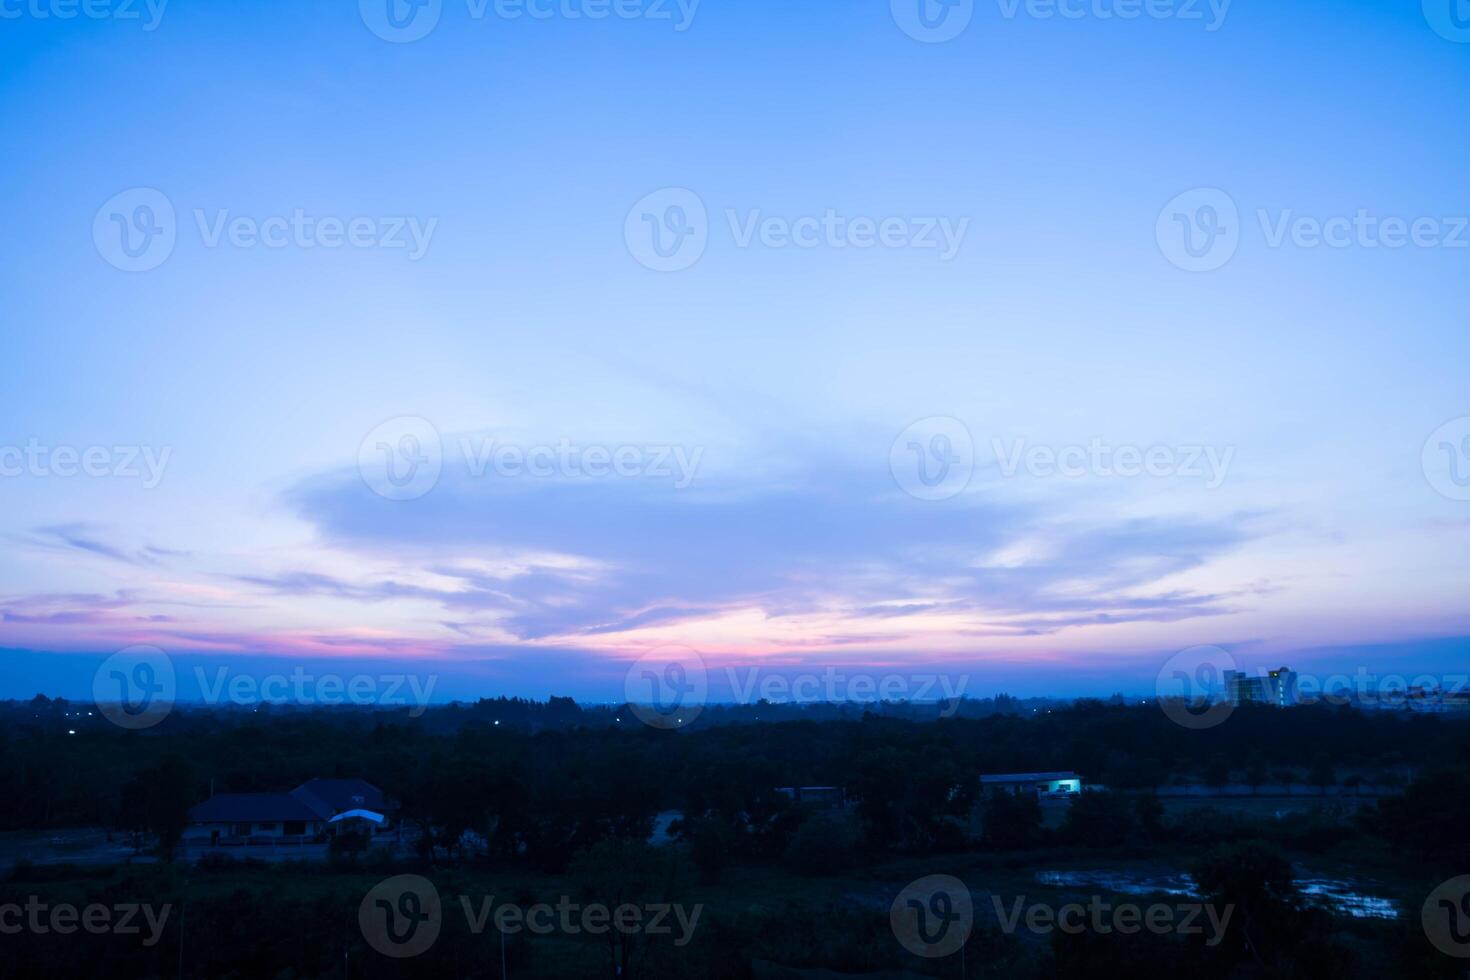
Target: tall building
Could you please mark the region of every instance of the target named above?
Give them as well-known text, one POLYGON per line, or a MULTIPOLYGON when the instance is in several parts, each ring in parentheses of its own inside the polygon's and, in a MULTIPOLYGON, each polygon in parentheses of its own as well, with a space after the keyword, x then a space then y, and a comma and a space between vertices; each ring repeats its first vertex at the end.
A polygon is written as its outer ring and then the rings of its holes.
POLYGON ((1284 707, 1297 704, 1297 673, 1289 668, 1284 666, 1276 670, 1268 672, 1267 678, 1273 703, 1280 707, 1284 707))
POLYGON ((1297 704, 1297 673, 1289 668, 1283 667, 1269 672, 1264 676, 1252 677, 1241 671, 1227 671, 1225 675, 1225 699, 1233 704, 1250 703, 1270 704, 1281 708, 1297 704))

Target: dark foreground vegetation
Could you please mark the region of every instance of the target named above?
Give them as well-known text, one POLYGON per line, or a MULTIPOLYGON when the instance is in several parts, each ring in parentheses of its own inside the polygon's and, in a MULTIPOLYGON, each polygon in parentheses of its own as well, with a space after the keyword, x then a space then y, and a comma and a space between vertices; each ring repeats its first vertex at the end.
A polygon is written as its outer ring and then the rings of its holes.
POLYGON ((14 862, 0 883, 0 903, 147 904, 171 909, 152 946, 136 935, 25 929, 0 935, 0 976, 60 975, 98 970, 121 977, 501 976, 539 977, 1122 976, 1185 972, 1196 977, 1456 977, 1466 968, 1429 944, 1418 909, 1436 884, 1470 870, 1470 724, 1439 718, 1329 707, 1241 709, 1216 729, 1183 731, 1154 707, 1086 702, 1049 711, 981 709, 926 723, 877 711, 839 719, 707 725, 684 731, 656 732, 613 710, 586 715, 576 705, 491 701, 424 712, 352 710, 177 711, 152 730, 125 733, 60 702, 33 701, 0 708, 0 829, 21 835, 97 826, 146 842, 146 852, 125 866, 14 862), (185 862, 175 849, 190 806, 217 792, 284 790, 315 776, 365 777, 398 801, 412 847, 334 846, 326 861, 266 863, 245 856, 185 862), (1096 894, 1145 906, 1180 896, 1123 894, 1038 878, 1038 872, 1190 873, 1199 900, 1235 909, 1221 941, 1198 935, 1005 930, 995 904, 1084 902, 1096 894), (477 932, 468 907, 573 903, 700 906, 687 942, 672 934, 498 933, 492 920, 477 932), (445 904, 438 940, 413 960, 395 960, 369 948, 357 918, 365 894, 387 876, 408 873, 431 880, 445 904), (908 883, 935 873, 959 877, 974 897, 974 923, 962 952, 936 959, 913 955, 894 938, 888 908, 908 883), (1099 790, 1069 804, 980 797, 978 773, 1074 769, 1099 790), (1316 900, 1300 887, 1312 875, 1359 883, 1396 907, 1396 918, 1355 917, 1316 900), (849 805, 820 811, 792 805, 778 786, 842 786, 849 805), (1166 790, 1179 784, 1248 787, 1246 795, 1177 797, 1166 790))

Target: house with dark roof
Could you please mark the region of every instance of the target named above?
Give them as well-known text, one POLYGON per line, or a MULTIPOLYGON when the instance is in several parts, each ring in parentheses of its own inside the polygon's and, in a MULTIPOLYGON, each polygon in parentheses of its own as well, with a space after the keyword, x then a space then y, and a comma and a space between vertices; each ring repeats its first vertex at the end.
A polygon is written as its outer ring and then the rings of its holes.
POLYGON ((361 779, 313 779, 287 792, 217 794, 190 809, 184 844, 233 845, 256 843, 301 843, 319 841, 346 828, 380 833, 389 829, 396 805, 385 799, 381 790, 361 779))
POLYGON ((797 806, 818 809, 842 809, 847 804, 843 787, 833 786, 795 786, 793 787, 777 787, 775 791, 785 797, 797 806))

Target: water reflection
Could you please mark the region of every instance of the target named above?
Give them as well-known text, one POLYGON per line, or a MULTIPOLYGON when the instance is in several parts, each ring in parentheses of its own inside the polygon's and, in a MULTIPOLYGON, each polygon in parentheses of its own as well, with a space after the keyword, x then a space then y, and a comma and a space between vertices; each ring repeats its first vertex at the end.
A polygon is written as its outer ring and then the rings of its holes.
MULTIPOLYGON (((1200 897, 1197 887, 1191 876, 1186 873, 1101 870, 1096 869, 1081 871, 1039 871, 1035 876, 1040 883, 1058 887, 1082 888, 1131 895, 1147 895, 1160 894, 1200 897)), ((1360 889, 1372 884, 1317 876, 1304 877, 1299 875, 1296 879, 1297 887, 1309 902, 1343 915, 1359 918, 1393 919, 1398 917, 1399 911, 1393 900, 1368 894, 1360 889)))
POLYGON ((1393 919, 1398 917, 1398 910, 1393 900, 1365 894, 1357 890, 1360 885, 1342 880, 1323 878, 1299 879, 1295 880, 1299 889, 1307 898, 1336 912, 1359 918, 1393 919))

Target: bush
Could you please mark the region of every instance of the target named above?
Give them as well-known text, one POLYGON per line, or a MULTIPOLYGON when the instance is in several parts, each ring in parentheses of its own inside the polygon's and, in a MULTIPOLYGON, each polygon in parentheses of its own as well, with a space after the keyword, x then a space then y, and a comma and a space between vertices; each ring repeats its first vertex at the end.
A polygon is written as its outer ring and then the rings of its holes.
POLYGON ((1063 834, 1069 840, 1094 848, 1115 847, 1125 842, 1134 831, 1136 823, 1129 801, 1122 795, 1108 791, 1087 791, 1072 800, 1062 828, 1063 834))
POLYGON ((1034 795, 1017 796, 1007 792, 996 792, 985 801, 983 813, 983 839, 988 846, 1000 849, 1010 849, 1030 847, 1038 843, 1041 835, 1042 817, 1039 802, 1034 795))
POLYGON ((266 867, 266 862, 257 858, 239 857, 216 851, 211 851, 202 855, 196 863, 196 867, 202 871, 214 873, 229 872, 250 868, 262 868, 266 867))
POLYGON ((729 860, 733 834, 727 822, 718 816, 696 818, 688 823, 691 859, 699 874, 700 880, 705 883, 717 883, 729 860))
POLYGON ((858 834, 852 822, 845 814, 834 812, 822 812, 811 815, 795 833, 786 851, 786 861, 800 872, 811 875, 831 875, 852 866, 857 852, 858 834))

